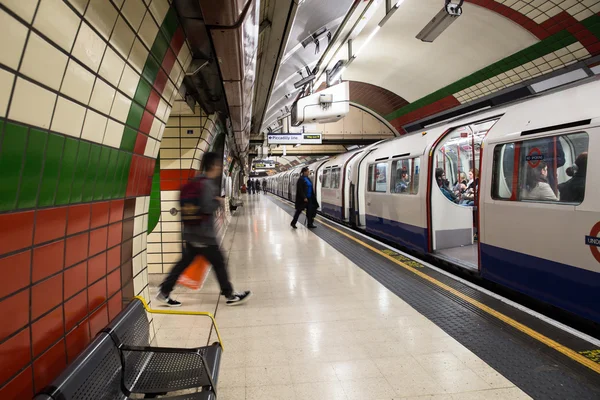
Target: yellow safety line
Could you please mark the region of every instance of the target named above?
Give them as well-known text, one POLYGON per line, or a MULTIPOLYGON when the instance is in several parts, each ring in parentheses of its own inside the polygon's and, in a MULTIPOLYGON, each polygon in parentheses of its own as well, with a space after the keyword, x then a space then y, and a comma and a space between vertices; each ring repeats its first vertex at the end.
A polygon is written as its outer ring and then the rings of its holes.
POLYGON ((166 310, 151 309, 144 298, 140 296, 137 296, 133 298, 141 301, 146 311, 152 314, 178 315, 197 316, 207 316, 211 319, 215 329, 218 339, 220 345, 224 352, 224 347, 221 338, 219 330, 213 314, 208 312, 188 311, 166 310))
POLYGON ((600 373, 600 364, 597 363, 549 338, 542 334, 503 314, 476 300, 464 294, 426 274, 398 260, 378 249, 324 222, 319 218, 321 224, 360 244, 366 248, 399 265, 426 280, 449 292, 513 327, 559 352, 577 362, 589 368, 597 373, 600 373))

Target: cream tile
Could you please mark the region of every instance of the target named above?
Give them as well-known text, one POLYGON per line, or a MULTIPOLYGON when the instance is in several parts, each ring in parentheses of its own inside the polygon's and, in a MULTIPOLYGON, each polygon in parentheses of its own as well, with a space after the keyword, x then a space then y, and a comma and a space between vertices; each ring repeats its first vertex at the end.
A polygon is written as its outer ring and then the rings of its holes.
POLYGON ((286 365, 278 365, 280 366, 257 367, 248 367, 245 369, 246 377, 246 387, 260 386, 287 385, 292 383, 289 367, 286 365))
POLYGON ((118 52, 123 58, 127 58, 127 57, 130 52, 135 36, 135 34, 128 25, 124 18, 119 17, 115 26, 112 34, 110 39, 110 43, 115 47, 118 52))
POLYGON ((35 33, 31 33, 25 51, 20 71, 29 77, 53 89, 58 90, 60 86, 67 64, 67 56, 62 53, 53 45, 47 42, 35 33))
POLYGON ((60 90, 60 92, 84 104, 88 104, 93 86, 95 78, 91 73, 77 63, 75 60, 71 59, 68 63, 66 72, 60 90))
POLYGON ((424 375, 428 373, 426 371, 413 356, 409 355, 386 358, 379 358, 373 360, 376 365, 384 376, 386 377, 405 374, 405 375, 416 374, 424 375))
POLYGON ((71 54, 95 72, 97 72, 100 66, 106 47, 106 43, 100 36, 95 33, 87 23, 82 23, 80 28, 71 54))
POLYGON ((124 130, 124 125, 109 118, 107 124, 102 144, 116 148, 120 148, 122 137, 124 130))
POLYGON ((497 371, 490 367, 478 369, 472 370, 489 385, 493 388, 503 388, 512 387, 515 385, 503 376, 497 371))
POLYGON ((71 4, 72 4, 75 8, 80 14, 84 14, 86 8, 89 2, 89 0, 66 0, 71 4))
POLYGON ((43 128, 49 128, 53 111, 57 96, 53 93, 39 86, 27 81, 22 78, 18 78, 16 84, 8 116, 11 119, 43 128), (36 112, 31 112, 31 110, 36 110, 36 112))
POLYGON ((169 5, 167 0, 153 0, 150 4, 149 9, 152 14, 160 25, 163 21, 169 9, 169 5))
POLYGON ((116 53, 109 47, 107 47, 99 70, 99 74, 115 87, 118 86, 125 64, 125 61, 116 53))
POLYGON ((7 108, 8 104, 15 78, 14 74, 4 70, 0 69, 0 117, 6 117, 7 108))
MULTIPOLYGON (((14 69, 17 69, 24 49, 27 32, 27 28, 14 18, 2 10, 0 10, 0 47, 2 50, 0 53, 0 63, 8 66, 14 69)), ((19 1, 14 4, 15 7, 23 2, 19 1)))
POLYGON ((70 52, 74 42, 81 20, 62 0, 45 0, 40 2, 39 8, 37 12, 33 26, 41 31, 45 35, 65 50, 70 52))
POLYGON ((415 359, 429 372, 456 371, 468 369, 465 364, 460 361, 454 354, 450 353, 433 353, 427 354, 415 355, 415 359))
POLYGON ((446 394, 446 389, 429 374, 416 371, 414 372, 410 372, 393 374, 386 376, 386 379, 400 398, 406 397, 441 394, 446 394))
POLYGON ((136 32, 139 28, 143 18, 146 11, 146 7, 141 0, 126 0, 122 7, 121 11, 136 32))
POLYGON ((104 0, 91 0, 85 14, 85 19, 95 28, 99 31, 101 36, 107 41, 110 37, 111 33, 116 23, 118 12, 110 2, 108 3, 104 0))
POLYGON ((290 366, 290 371, 292 382, 296 384, 306 383, 329 382, 336 382, 338 379, 332 363, 311 363, 309 364, 294 364, 290 366))
POLYGON ((124 69, 119 85, 119 89, 121 90, 131 98, 133 98, 137 87, 140 76, 135 70, 128 65, 125 65, 124 69))
POLYGON ((112 106, 110 116, 121 122, 125 123, 128 115, 132 100, 127 97, 119 92, 117 92, 112 106))
POLYGON ((246 387, 219 387, 218 392, 219 400, 237 400, 246 399, 246 387))
POLYGON ((139 38, 136 38, 132 47, 128 60, 129 62, 138 73, 141 74, 145 64, 148 57, 148 51, 144 45, 139 38))
POLYGON ((51 126, 51 130, 75 137, 80 137, 81 135, 86 109, 78 104, 71 101, 61 96, 58 96, 56 107, 53 117, 51 126))
POLYGON ((223 388, 232 387, 246 386, 246 368, 234 368, 230 369, 222 369, 219 374, 219 378, 218 385, 219 389, 223 388))
POLYGON ((31 22, 38 2, 38 0, 3 0, 2 4, 8 7, 12 11, 19 16, 28 22, 31 22))
POLYGON ((347 397, 340 382, 319 382, 315 383, 309 383, 295 384, 294 389, 297 399, 316 399, 339 400, 347 400, 347 397))
POLYGON ((83 127, 81 138, 97 143, 103 143, 104 133, 106 129, 107 122, 107 118, 97 113, 90 109, 88 109, 86 115, 83 127))
POLYGON ((151 48, 153 44, 159 29, 154 20, 151 13, 147 13, 144 18, 138 33, 141 39, 148 48, 151 48))
POLYGON ((89 105, 93 108, 105 114, 109 114, 112 106, 116 90, 102 80, 97 78, 93 87, 91 99, 89 105))
POLYGON ((368 360, 359 360, 339 362, 333 363, 333 367, 338 378, 340 381, 348 380, 370 378, 382 378, 383 376, 379 369, 373 361, 366 359, 368 360))
POLYGON ((372 379, 366 379, 342 381, 341 384, 348 399, 349 400, 375 400, 393 398, 396 394, 394 390, 384 378, 374 378, 372 379))
POLYGON ((480 391, 466 393, 454 394, 452 396, 452 400, 479 400, 483 399, 488 400, 529 400, 532 398, 526 394, 518 388, 510 388, 506 389, 499 389, 480 391))
POLYGON ((436 382, 448 393, 455 393, 475 391, 490 389, 492 387, 471 370, 449 370, 445 371, 432 373, 432 375, 436 382))
POLYGON ((277 385, 275 386, 249 387, 246 388, 246 400, 260 400, 264 399, 277 400, 295 400, 296 397, 293 385, 277 385))

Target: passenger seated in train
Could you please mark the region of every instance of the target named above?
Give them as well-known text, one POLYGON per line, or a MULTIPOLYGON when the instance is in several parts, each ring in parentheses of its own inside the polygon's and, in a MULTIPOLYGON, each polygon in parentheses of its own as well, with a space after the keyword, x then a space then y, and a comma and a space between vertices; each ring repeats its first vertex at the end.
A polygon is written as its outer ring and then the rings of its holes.
POLYGON ((400 175, 400 179, 396 182, 394 189, 394 193, 402 193, 406 192, 409 186, 410 181, 409 183, 408 174, 406 170, 407 169, 402 169, 399 174, 400 175))
POLYGON ((525 150, 527 155, 531 149, 539 149, 540 154, 544 155, 543 160, 546 160, 549 168, 549 172, 547 175, 546 180, 551 188, 556 189, 557 187, 557 182, 555 182, 555 172, 554 168, 558 169, 565 165, 566 159, 562 144, 559 138, 541 138, 526 142, 527 148, 521 150, 522 154, 525 150))
POLYGON ((583 152, 575 159, 575 165, 571 168, 567 169, 567 174, 573 177, 572 178, 558 186, 560 194, 560 201, 565 202, 581 203, 584 199, 586 174, 587 170, 587 152, 583 152))
POLYGON ((521 195, 522 199, 527 200, 558 201, 558 199, 548 182, 548 165, 544 162, 542 160, 536 168, 528 166, 526 180, 526 186, 523 190, 521 195))
POLYGON ((452 202, 456 202, 457 198, 454 194, 449 187, 449 183, 446 177, 444 170, 441 168, 436 168, 435 174, 437 183, 440 189, 446 198, 452 202))
POLYGON ((466 186, 466 190, 462 193, 461 198, 459 204, 469 206, 473 206, 475 198, 475 193, 478 187, 479 180, 478 176, 479 172, 476 168, 469 171, 469 180, 466 186))
POLYGON ((464 192, 467 188, 468 181, 465 173, 461 171, 459 174, 459 179, 455 183, 453 187, 453 192, 457 195, 464 192))

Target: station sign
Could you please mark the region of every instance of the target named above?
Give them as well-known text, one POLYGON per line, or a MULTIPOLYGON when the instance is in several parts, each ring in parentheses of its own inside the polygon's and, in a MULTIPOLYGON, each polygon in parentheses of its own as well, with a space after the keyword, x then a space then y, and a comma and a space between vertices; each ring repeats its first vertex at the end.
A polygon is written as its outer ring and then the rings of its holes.
POLYGON ((276 144, 287 144, 291 145, 300 144, 322 144, 322 133, 314 133, 310 132, 308 133, 286 133, 268 134, 267 139, 269 145, 276 144))
POLYGON ((254 165, 253 163, 253 168, 258 169, 268 169, 275 168, 275 164, 259 163, 255 163, 254 165))

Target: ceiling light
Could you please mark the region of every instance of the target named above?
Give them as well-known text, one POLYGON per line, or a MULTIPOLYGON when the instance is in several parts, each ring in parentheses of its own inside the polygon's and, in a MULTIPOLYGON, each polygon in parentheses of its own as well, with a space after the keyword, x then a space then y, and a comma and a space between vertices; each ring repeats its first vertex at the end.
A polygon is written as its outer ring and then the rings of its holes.
POLYGON ((418 39, 425 42, 432 42, 454 22, 462 14, 462 10, 461 6, 464 0, 461 0, 459 4, 455 4, 450 2, 447 2, 446 6, 430 21, 416 37, 418 39))

